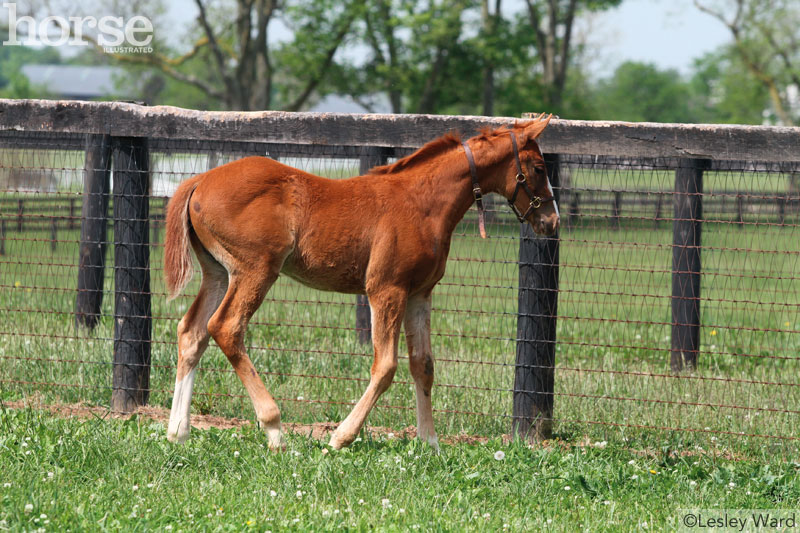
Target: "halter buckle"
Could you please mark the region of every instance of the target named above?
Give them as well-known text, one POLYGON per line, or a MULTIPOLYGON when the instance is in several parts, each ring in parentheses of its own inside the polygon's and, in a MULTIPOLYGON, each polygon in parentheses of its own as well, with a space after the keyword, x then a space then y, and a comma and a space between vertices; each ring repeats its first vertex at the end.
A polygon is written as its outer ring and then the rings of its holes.
POLYGON ((519 184, 520 183, 526 182, 526 178, 525 174, 520 172, 516 174, 516 180, 519 184))
POLYGON ((541 207, 542 203, 542 198, 537 196, 534 196, 530 202, 530 207, 534 208, 532 209, 537 209, 541 207))
POLYGON ((482 198, 482 192, 480 188, 481 187, 476 187, 472 190, 475 201, 480 201, 482 198))

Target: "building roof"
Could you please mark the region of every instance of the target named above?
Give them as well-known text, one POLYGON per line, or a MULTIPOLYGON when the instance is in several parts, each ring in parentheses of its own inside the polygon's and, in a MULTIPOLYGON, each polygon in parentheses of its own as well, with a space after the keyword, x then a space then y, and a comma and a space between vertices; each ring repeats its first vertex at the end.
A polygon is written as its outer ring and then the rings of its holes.
POLYGON ((125 73, 121 68, 106 66, 52 65, 44 64, 29 64, 22 67, 22 72, 32 85, 43 87, 46 91, 64 99, 89 100, 112 96, 125 97, 115 86, 115 79, 122 77, 125 73))

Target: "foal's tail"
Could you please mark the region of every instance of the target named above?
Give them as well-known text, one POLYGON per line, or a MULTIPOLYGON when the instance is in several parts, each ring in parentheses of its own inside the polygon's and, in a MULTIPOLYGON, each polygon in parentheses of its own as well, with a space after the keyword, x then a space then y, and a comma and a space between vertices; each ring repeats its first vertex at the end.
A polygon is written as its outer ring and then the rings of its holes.
POLYGON ((190 249, 189 233, 190 225, 188 209, 189 200, 202 176, 196 176, 181 183, 168 204, 166 220, 166 229, 164 259, 164 275, 168 296, 168 301, 174 299, 185 287, 193 276, 193 266, 190 249))

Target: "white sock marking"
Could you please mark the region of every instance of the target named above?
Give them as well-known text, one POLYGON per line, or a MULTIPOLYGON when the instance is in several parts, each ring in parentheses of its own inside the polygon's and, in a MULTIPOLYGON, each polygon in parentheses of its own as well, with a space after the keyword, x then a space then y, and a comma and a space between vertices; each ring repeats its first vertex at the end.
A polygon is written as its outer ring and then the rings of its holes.
POLYGON ((184 378, 176 382, 167 435, 169 440, 176 442, 183 442, 188 438, 190 430, 190 413, 192 392, 196 369, 194 367, 184 378))

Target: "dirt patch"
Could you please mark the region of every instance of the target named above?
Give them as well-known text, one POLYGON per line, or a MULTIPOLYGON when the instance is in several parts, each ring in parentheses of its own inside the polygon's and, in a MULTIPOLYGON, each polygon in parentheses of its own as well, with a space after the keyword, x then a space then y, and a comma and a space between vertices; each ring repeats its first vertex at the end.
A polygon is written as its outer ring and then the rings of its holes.
MULTIPOLYGON (((109 408, 101 406, 93 406, 81 403, 67 404, 46 404, 37 395, 18 401, 0 402, 1 407, 16 409, 23 409, 27 408, 46 411, 55 416, 85 419, 99 418, 103 419, 112 418, 127 419, 135 414, 142 418, 162 423, 166 428, 169 418, 169 410, 162 407, 148 406, 140 407, 136 413, 126 414, 114 413, 109 408)), ((193 428, 204 430, 214 427, 220 429, 233 429, 252 424, 250 420, 211 415, 191 414, 191 424, 193 428)), ((307 436, 319 440, 326 440, 329 434, 335 430, 338 424, 331 422, 322 422, 310 424, 290 423, 283 422, 283 430, 288 433, 307 436)), ((604 446, 604 444, 593 443, 587 435, 578 440, 570 442, 554 439, 531 445, 531 448, 560 449, 564 451, 604 446)), ((722 449, 700 450, 670 450, 669 456, 693 457, 708 456, 735 461, 748 460, 746 456, 722 449)), ((366 426, 367 433, 374 437, 387 437, 412 439, 416 437, 416 429, 413 425, 399 430, 381 426, 366 426)), ((459 434, 440 436, 440 442, 450 444, 484 445, 492 439, 485 436, 459 434)), ((651 449, 641 449, 627 448, 630 453, 652 459, 662 457, 664 453, 651 449)), ((511 435, 504 433, 501 437, 504 444, 511 442, 511 435)))
MULTIPOLYGON (((112 418, 127 419, 134 415, 167 425, 170 412, 167 408, 151 406, 140 407, 136 413, 126 414, 114 413, 108 407, 87 405, 82 403, 64 404, 47 404, 34 396, 24 400, 4 402, 2 404, 5 408, 20 409, 27 408, 46 411, 55 416, 88 419, 96 418, 105 419, 112 418)), ((191 414, 191 424, 193 428, 204 430, 212 427, 220 429, 233 429, 252 424, 250 420, 199 414, 191 414)), ((283 430, 288 433, 307 436, 319 440, 324 440, 339 424, 330 422, 320 422, 311 424, 283 423, 283 430)), ((399 430, 381 426, 369 426, 365 429, 371 435, 384 437, 389 436, 412 439, 416 437, 416 429, 413 425, 399 430)), ((488 437, 463 434, 440 437, 441 442, 449 444, 484 444, 489 441, 488 437)), ((511 435, 503 435, 503 441, 508 442, 511 435)))

